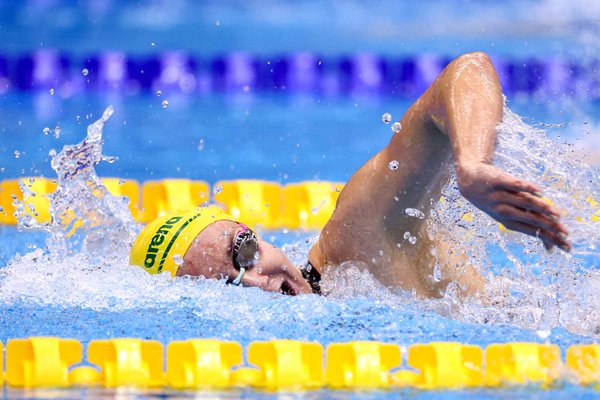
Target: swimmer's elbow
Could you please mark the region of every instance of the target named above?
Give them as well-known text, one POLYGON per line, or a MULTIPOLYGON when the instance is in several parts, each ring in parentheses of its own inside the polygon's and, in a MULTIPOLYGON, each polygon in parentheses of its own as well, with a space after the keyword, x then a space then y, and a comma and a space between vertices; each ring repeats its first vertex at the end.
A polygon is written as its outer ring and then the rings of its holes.
POLYGON ((497 93, 502 92, 496 70, 488 54, 481 51, 464 54, 458 57, 448 65, 443 74, 442 78, 438 83, 442 97, 455 93, 463 93, 467 92, 474 93, 487 94, 483 88, 488 88, 497 93), (455 89, 460 88, 460 90, 455 89))
POLYGON ((491 66, 492 64, 490 56, 484 51, 477 51, 475 52, 467 53, 460 56, 455 59, 451 64, 470 64, 475 63, 480 64, 487 64, 491 66))
POLYGON ((448 65, 448 67, 451 79, 460 80, 461 77, 469 81, 480 77, 490 81, 496 82, 499 86, 498 75, 490 57, 488 54, 482 51, 476 51, 476 52, 464 54, 458 57, 448 65))

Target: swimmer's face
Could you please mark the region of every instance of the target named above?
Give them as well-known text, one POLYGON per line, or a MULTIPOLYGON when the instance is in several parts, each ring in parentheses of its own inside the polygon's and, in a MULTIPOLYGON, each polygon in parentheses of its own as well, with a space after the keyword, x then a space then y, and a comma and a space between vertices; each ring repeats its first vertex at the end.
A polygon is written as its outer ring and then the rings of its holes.
MULTIPOLYGON (((242 225, 230 221, 219 221, 211 224, 202 231, 194 241, 185 255, 184 262, 178 270, 177 276, 202 276, 208 278, 234 280, 239 274, 239 270, 234 266, 232 254, 232 250, 236 236, 245 229, 242 225)), ((258 287, 264 290, 294 295, 302 293, 312 293, 311 288, 298 269, 287 258, 282 251, 272 246, 257 235, 258 243, 258 260, 252 268, 248 269, 241 279, 241 286, 247 286, 258 287)))

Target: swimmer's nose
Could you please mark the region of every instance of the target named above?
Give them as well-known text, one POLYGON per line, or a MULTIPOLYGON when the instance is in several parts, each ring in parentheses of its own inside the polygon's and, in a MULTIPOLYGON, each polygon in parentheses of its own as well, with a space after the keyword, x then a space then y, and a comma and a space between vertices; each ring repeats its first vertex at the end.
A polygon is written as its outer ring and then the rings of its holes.
POLYGON ((299 269, 292 264, 282 251, 261 240, 259 243, 259 256, 258 263, 249 271, 248 278, 254 277, 256 285, 260 287, 264 290, 286 294, 294 295, 312 293, 310 286, 303 277, 299 269))

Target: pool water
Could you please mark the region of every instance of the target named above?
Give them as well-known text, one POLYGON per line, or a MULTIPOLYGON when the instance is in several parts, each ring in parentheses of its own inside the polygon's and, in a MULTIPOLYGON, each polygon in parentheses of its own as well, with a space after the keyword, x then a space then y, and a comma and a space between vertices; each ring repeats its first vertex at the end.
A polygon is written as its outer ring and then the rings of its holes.
MULTIPOLYGON (((159 340, 163 343, 195 337, 238 341, 245 347, 251 342, 283 338, 326 344, 357 340, 374 340, 401 344, 404 350, 412 344, 434 341, 453 341, 484 346, 497 342, 518 341, 556 343, 565 352, 569 345, 594 342, 600 325, 595 309, 599 299, 596 293, 598 258, 593 246, 598 236, 598 226, 585 223, 572 257, 557 253, 548 256, 534 240, 503 235, 490 227, 489 220, 477 216, 473 225, 457 226, 486 238, 481 240, 460 236, 466 251, 472 251, 466 246, 483 246, 487 255, 480 268, 488 266, 496 289, 504 286, 503 279, 510 279, 511 299, 498 307, 471 301, 462 304, 450 294, 439 300, 420 300, 401 290, 385 288, 367 273, 352 265, 326 277, 323 284, 328 296, 308 295, 289 297, 256 289, 225 286, 223 282, 199 279, 172 279, 166 275, 152 276, 141 269, 128 266, 126 249, 116 248, 99 260, 96 254, 69 247, 66 253, 53 250, 56 241, 42 232, 20 232, 14 227, 3 227, 0 233, 8 245, 0 255, 5 266, 0 270, 2 342, 14 337, 51 336, 75 338, 86 344, 93 339, 128 337, 159 340), (565 280, 554 279, 555 271, 562 271, 565 280), (499 245, 488 235, 499 235, 499 245)), ((303 261, 317 232, 279 230, 261 232, 267 239, 282 247, 297 265, 303 261)), ((557 171, 569 165, 572 154, 563 154, 555 139, 546 139, 544 133, 532 131, 526 142, 539 147, 524 150, 524 142, 515 144, 520 151, 547 151, 545 143, 555 144, 557 161, 551 162, 557 171)), ((437 208, 435 217, 443 224, 455 220, 454 213, 468 211, 462 205, 437 208)), ((346 165, 328 161, 332 179, 343 175, 346 165)), ((312 179, 292 163, 286 173, 299 179, 312 179)), ((144 164, 143 158, 123 157, 133 166, 125 168, 135 177, 135 163, 144 164)), ((501 139, 498 150, 500 155, 510 155, 513 149, 501 139)), ((197 169, 193 157, 176 157, 177 162, 197 169)), ((274 109, 277 114, 285 108, 269 99, 260 99, 274 109)), ((307 142, 307 148, 326 154, 320 143, 307 142)), ((583 394, 586 390, 568 385, 559 390, 583 394)), ((144 150, 137 140, 131 142, 131 152, 144 150)), ((206 136, 206 146, 197 153, 210 152, 211 136, 206 136)), ((344 101, 349 119, 357 108, 344 101)), ((376 125, 383 125, 382 137, 389 138, 389 127, 378 121, 376 125)), ((107 243, 111 243, 112 228, 104 230, 107 243)), ((450 201, 457 194, 450 187, 445 194, 450 201)), ((583 178, 598 173, 587 166, 583 178)), ((116 120, 109 119, 104 129, 108 133, 116 120)), ((297 129, 290 128, 291 135, 304 138, 297 129)), ((121 160, 105 165, 106 169, 118 166, 121 160)), ((316 112, 318 122, 330 117, 316 112)), ((584 187, 597 196, 597 186, 584 187)), ((169 145, 165 145, 162 155, 170 153, 169 145)), ((108 144, 113 136, 107 134, 103 140, 108 144)), ((123 146, 112 155, 122 156, 123 146)), ((273 154, 278 144, 270 143, 273 154)), ((135 230, 135 226, 126 225, 124 229, 135 230)), ((514 142, 507 131, 507 142, 514 142)), ((332 108, 343 106, 329 103, 332 108)), ((468 392, 476 397, 480 392, 468 392)))
MULTIPOLYGON (((113 176, 141 181, 174 178, 198 179, 213 183, 219 180, 255 178, 285 183, 312 180, 347 181, 353 172, 388 143, 392 133, 390 126, 381 123, 381 114, 388 112, 398 119, 413 101, 405 98, 363 96, 354 98, 321 96, 260 94, 186 96, 173 95, 166 110, 160 106, 166 95, 145 94, 129 97, 94 94, 81 95, 64 99, 44 93, 10 93, 2 96, 0 108, 6 119, 1 130, 2 179, 11 179, 23 176, 54 176, 48 153, 53 149, 59 151, 64 145, 78 142, 84 137, 86 127, 97 118, 108 105, 113 105, 115 112, 105 133, 104 154, 118 157, 118 162, 98 164, 97 171, 99 176, 113 176), (58 138, 54 133, 44 134, 44 128, 53 129, 60 126, 58 138), (156 161, 148 162, 148 155, 156 156, 156 161)), ((510 99, 510 108, 533 124, 546 129, 548 135, 561 143, 568 141, 580 155, 596 156, 599 148, 600 101, 579 101, 565 97, 552 102, 528 97, 510 99)))
MULTIPOLYGON (((439 300, 420 300, 410 293, 384 286, 353 264, 324 278, 328 296, 307 295, 290 297, 254 289, 225 286, 222 282, 152 276, 129 266, 125 249, 112 247, 103 258, 74 246, 63 248, 50 233, 0 225, 0 341, 31 336, 55 336, 79 339, 84 345, 93 339, 132 337, 167 342, 197 337, 239 341, 245 348, 250 342, 284 338, 329 343, 357 340, 374 340, 401 344, 403 351, 411 344, 435 341, 455 341, 483 346, 496 342, 523 341, 558 344, 564 354, 569 345, 596 342, 600 333, 599 258, 600 224, 578 223, 575 217, 591 212, 583 199, 589 195, 600 201, 600 102, 592 95, 516 93, 508 99, 510 110, 525 117, 525 126, 510 112, 499 142, 497 163, 520 176, 542 181, 548 196, 572 212, 567 218, 575 243, 573 254, 546 254, 535 240, 502 233, 491 220, 461 202, 452 181, 444 194, 449 201, 436 207, 433 219, 490 279, 494 295, 507 291, 512 295, 496 305, 457 300, 451 293, 439 300), (549 172, 565 177, 568 184, 556 185, 549 172), (470 210, 476 216, 471 223, 461 217, 470 210)), ((179 178, 206 180, 263 179, 284 184, 308 180, 346 181, 353 172, 391 140, 391 128, 380 120, 386 111, 398 120, 415 97, 294 92, 216 91, 188 94, 162 88, 129 94, 118 91, 51 91, 44 89, 0 91, 0 180, 29 176, 55 177, 49 153, 83 140, 88 125, 99 118, 109 104, 116 110, 104 128, 102 154, 119 158, 96 165, 96 174, 140 181, 179 178)), ((267 12, 261 2, 193 4, 182 0, 169 7, 158 1, 145 8, 133 2, 116 3, 105 1, 74 8, 60 2, 32 2, 22 6, 3 4, 0 9, 5 45, 1 50, 12 60, 39 47, 59 50, 77 60, 112 49, 135 55, 152 55, 175 48, 208 59, 241 50, 262 56, 303 50, 330 58, 367 51, 392 56, 432 53, 448 58, 477 48, 513 60, 559 54, 585 66, 599 54, 587 35, 597 31, 598 4, 592 1, 567 7, 560 2, 508 2, 504 5, 460 1, 442 2, 425 1, 413 6, 396 2, 384 2, 376 9, 356 1, 345 4, 312 1, 271 4, 267 12), (41 21, 38 7, 54 18, 41 21)), ((493 397, 585 398, 596 392, 566 383, 546 392, 525 388, 496 391, 334 393, 326 391, 307 393, 306 397, 359 397, 470 398, 493 397)), ((295 263, 301 264, 318 232, 278 230, 261 232, 265 238, 282 247, 295 263)), ((222 397, 277 397, 273 395, 242 391, 218 394, 222 397)), ((126 221, 119 225, 127 234, 140 228, 126 221)), ((69 391, 64 396, 94 396, 98 393, 69 391)), ((4 397, 25 395, 4 387, 4 397)), ((213 394, 176 393, 176 397, 193 397, 213 394)), ((107 244, 115 235, 106 229, 107 244)))

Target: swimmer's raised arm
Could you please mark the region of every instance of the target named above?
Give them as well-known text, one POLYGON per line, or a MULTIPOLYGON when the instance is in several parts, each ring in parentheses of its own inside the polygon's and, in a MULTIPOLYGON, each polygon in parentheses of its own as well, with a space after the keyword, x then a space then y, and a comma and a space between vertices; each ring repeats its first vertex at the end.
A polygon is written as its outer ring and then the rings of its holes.
POLYGON ((493 166, 492 161, 495 147, 498 124, 501 120, 503 111, 503 100, 500 86, 496 72, 489 58, 484 53, 475 53, 465 56, 463 61, 450 64, 433 85, 434 92, 430 115, 439 130, 449 136, 459 187, 463 196, 479 208, 510 229, 540 238, 548 249, 555 245, 568 252, 570 245, 566 238, 568 232, 564 226, 557 221, 561 213, 550 205, 541 200, 541 189, 534 184, 517 178, 493 166))
POLYGON ((390 261, 402 258, 408 263, 419 263, 420 275, 435 261, 423 260, 432 244, 427 236, 424 220, 408 216, 407 209, 417 209, 427 215, 432 205, 438 200, 452 163, 456 168, 459 186, 462 194, 475 205, 510 229, 541 238, 547 248, 557 245, 568 251, 567 230, 558 222, 559 212, 540 199, 540 189, 535 185, 512 176, 492 165, 497 133, 496 128, 502 117, 503 99, 498 77, 490 60, 484 53, 471 53, 459 57, 447 66, 437 79, 401 118, 402 130, 394 135, 387 146, 358 170, 351 178, 340 195, 336 209, 310 254, 311 261, 318 266, 352 260, 366 263, 378 278, 409 287, 414 286, 410 281, 405 285, 406 270, 399 277, 387 279, 384 275, 389 273, 390 261), (418 238, 416 245, 397 248, 402 245, 406 231, 418 238))

